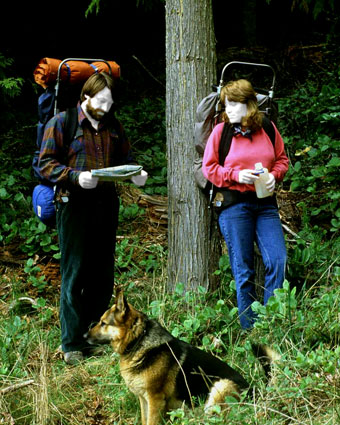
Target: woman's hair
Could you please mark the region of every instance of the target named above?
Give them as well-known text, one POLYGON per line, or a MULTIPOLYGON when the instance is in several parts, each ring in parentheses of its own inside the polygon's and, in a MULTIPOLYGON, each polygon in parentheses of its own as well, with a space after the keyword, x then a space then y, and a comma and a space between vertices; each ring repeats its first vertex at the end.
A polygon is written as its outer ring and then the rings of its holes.
MULTIPOLYGON (((226 97, 230 101, 243 103, 247 105, 247 115, 244 117, 242 119, 241 125, 248 128, 254 132, 259 130, 262 126, 262 122, 263 114, 259 111, 257 102, 256 93, 253 88, 250 82, 244 79, 238 79, 240 80, 232 81, 228 82, 221 90, 220 99, 224 106, 226 97)), ((226 113, 223 111, 222 117, 224 121, 228 123, 229 119, 226 113)))
POLYGON ((81 103, 85 100, 85 95, 87 95, 91 98, 106 87, 112 92, 114 87, 114 82, 110 75, 104 72, 94 74, 88 78, 83 87, 80 96, 81 103))

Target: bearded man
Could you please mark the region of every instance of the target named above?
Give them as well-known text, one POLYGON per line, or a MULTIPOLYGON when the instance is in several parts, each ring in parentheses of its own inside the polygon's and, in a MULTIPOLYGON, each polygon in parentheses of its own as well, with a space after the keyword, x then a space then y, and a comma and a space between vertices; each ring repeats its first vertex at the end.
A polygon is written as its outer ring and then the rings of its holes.
MULTIPOLYGON (((119 201, 114 183, 98 181, 98 177, 93 177, 90 170, 132 163, 130 144, 120 123, 114 116, 113 107, 113 97, 114 81, 107 73, 103 72, 91 76, 84 84, 77 107, 78 123, 74 138, 67 148, 63 142, 63 133, 66 113, 62 112, 53 117, 46 125, 39 158, 39 166, 41 174, 52 183, 56 185, 56 219, 61 254, 60 267, 62 278, 60 300, 61 345, 66 364, 75 364, 82 360, 90 351, 83 336, 93 322, 97 322, 108 306, 112 295, 114 284, 114 256, 118 221, 119 201)), ((141 176, 130 177, 136 185, 143 185, 147 178, 147 173, 143 171, 141 176)))

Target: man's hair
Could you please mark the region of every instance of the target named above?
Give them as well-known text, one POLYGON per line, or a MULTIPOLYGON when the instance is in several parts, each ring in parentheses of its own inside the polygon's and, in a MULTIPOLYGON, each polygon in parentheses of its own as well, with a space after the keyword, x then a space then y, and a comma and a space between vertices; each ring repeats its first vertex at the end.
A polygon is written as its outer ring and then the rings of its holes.
POLYGON ((114 82, 112 78, 109 74, 104 72, 94 74, 88 78, 83 87, 80 96, 81 103, 85 100, 85 95, 87 95, 91 98, 106 87, 112 92, 114 87, 114 82))
MULTIPOLYGON (((242 126, 248 127, 254 132, 258 130, 262 127, 262 122, 263 114, 259 111, 257 102, 256 93, 251 84, 248 80, 242 79, 237 80, 228 82, 222 89, 221 92, 220 97, 222 104, 225 104, 226 97, 230 102, 238 102, 243 103, 247 105, 247 115, 243 117, 241 122, 242 126)), ((229 119, 226 113, 224 111, 222 115, 224 121, 228 123, 229 119)))

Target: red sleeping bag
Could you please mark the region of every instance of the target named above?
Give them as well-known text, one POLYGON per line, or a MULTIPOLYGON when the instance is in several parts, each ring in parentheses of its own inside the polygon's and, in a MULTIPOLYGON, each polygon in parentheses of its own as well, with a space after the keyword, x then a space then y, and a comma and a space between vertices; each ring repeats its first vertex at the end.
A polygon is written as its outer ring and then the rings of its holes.
MULTIPOLYGON (((100 61, 91 63, 79 60, 71 60, 64 63, 60 71, 60 80, 64 82, 68 82, 71 84, 79 83, 88 79, 93 73, 102 71, 109 72, 108 64, 100 61)), ((59 66, 62 61, 58 59, 48 58, 42 58, 39 62, 33 73, 35 82, 45 88, 56 82, 59 66)), ((120 67, 115 61, 107 61, 111 70, 111 74, 113 78, 120 78, 120 67)))

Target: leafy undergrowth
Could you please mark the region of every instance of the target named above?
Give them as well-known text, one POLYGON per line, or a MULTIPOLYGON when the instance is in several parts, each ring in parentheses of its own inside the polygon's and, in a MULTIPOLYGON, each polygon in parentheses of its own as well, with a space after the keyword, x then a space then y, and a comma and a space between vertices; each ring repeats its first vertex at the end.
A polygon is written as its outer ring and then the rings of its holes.
MULTIPOLYGON (((321 289, 311 298, 309 293, 297 298, 294 290, 290 292, 288 283, 276 295, 265 308, 257 306, 261 318, 250 335, 245 335, 240 332, 235 309, 230 301, 233 297, 232 289, 228 288, 223 294, 213 294, 208 297, 203 288, 197 293, 183 293, 180 285, 172 296, 166 295, 161 281, 152 279, 142 288, 131 284, 125 288, 131 301, 139 308, 157 318, 175 334, 220 357, 242 372, 255 388, 254 396, 243 397, 240 402, 230 399, 211 416, 203 415, 203 405, 192 411, 186 407, 173 411, 164 423, 171 424, 224 424, 228 422, 246 424, 282 424, 286 423, 313 424, 339 423, 340 380, 339 367, 340 352, 339 343, 339 284, 321 296, 321 289), (281 355, 281 359, 275 365, 271 382, 266 384, 262 370, 251 352, 250 339, 271 344, 281 355)), ((133 395, 129 393, 119 374, 117 356, 107 346, 102 355, 88 359, 79 366, 71 367, 65 365, 58 351, 59 337, 56 305, 49 303, 42 306, 25 306, 12 304, 16 289, 15 277, 11 284, 14 288, 1 304, 3 316, 1 320, 1 423, 16 424, 99 424, 140 424, 138 403, 133 395)))
MULTIPOLYGON (((116 285, 124 288, 130 302, 149 315, 156 318, 175 335, 218 356, 240 371, 254 387, 254 394, 237 401, 230 399, 211 416, 204 415, 202 403, 193 411, 186 407, 172 411, 163 424, 186 425, 224 425, 228 423, 267 425, 288 424, 340 424, 340 339, 339 195, 339 72, 337 67, 332 74, 320 75, 297 87, 289 97, 280 101, 280 130, 283 134, 291 166, 278 196, 288 251, 287 281, 265 307, 258 303, 253 306, 260 318, 251 334, 242 333, 238 322, 234 287, 227 255, 222 256, 216 274, 221 275, 221 285, 216 292, 207 292, 201 287, 195 292, 184 292, 185 284, 178 284, 175 294, 168 294, 166 286, 167 236, 166 167, 164 147, 164 123, 159 120, 160 112, 164 107, 164 101, 140 103, 122 111, 128 129, 137 143, 134 148, 140 161, 151 170, 155 168, 144 194, 125 186, 121 187, 122 201, 116 257, 116 285), (271 382, 265 383, 263 371, 249 348, 252 340, 269 344, 280 353, 281 359, 275 365, 271 382), (142 123, 156 131, 151 135, 141 126, 135 124, 142 123), (132 110, 139 115, 129 120, 132 110)), ((120 378, 117 356, 107 346, 101 356, 94 357, 75 367, 65 366, 59 351, 60 333, 58 316, 60 285, 59 256, 55 229, 47 229, 30 213, 33 182, 31 171, 31 156, 34 149, 35 127, 29 127, 4 135, 0 153, 0 425, 121 425, 140 424, 139 404, 120 378), (15 158, 16 167, 9 168, 11 158, 15 158)))
MULTIPOLYGON (((174 294, 166 293, 166 226, 155 223, 155 218, 144 204, 134 198, 124 212, 125 216, 118 239, 116 284, 123 288, 131 303, 152 317, 156 318, 176 336, 220 357, 242 373, 254 387, 254 396, 243 397, 240 401, 229 399, 210 416, 205 415, 202 403, 193 411, 185 406, 172 412, 164 420, 164 424, 185 425, 238 423, 243 424, 334 424, 340 422, 340 350, 339 346, 340 330, 340 285, 335 250, 332 258, 328 255, 327 265, 321 255, 322 251, 312 239, 300 241, 287 241, 290 250, 306 256, 305 249, 309 251, 305 261, 314 263, 314 272, 305 269, 304 275, 297 256, 291 267, 299 271, 305 283, 299 291, 287 282, 265 308, 258 302, 253 306, 260 316, 255 328, 249 335, 240 330, 235 303, 235 291, 228 264, 222 256, 219 273, 224 276, 220 288, 213 294, 200 287, 196 292, 185 292, 182 284, 178 285, 174 294), (252 353, 250 344, 253 340, 269 344, 280 353, 281 359, 275 365, 271 382, 266 384, 262 369, 252 353)), ((140 424, 140 413, 138 401, 127 389, 119 373, 118 358, 108 346, 101 355, 87 359, 84 363, 73 367, 65 365, 59 352, 60 336, 58 317, 58 304, 60 279, 57 261, 34 262, 15 267, 1 265, 0 292, 0 423, 11 425, 113 425, 140 424)), ((289 232, 286 239, 293 239, 289 232)))

